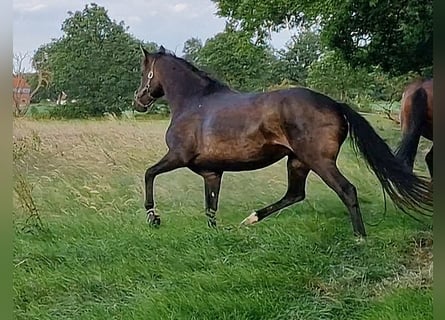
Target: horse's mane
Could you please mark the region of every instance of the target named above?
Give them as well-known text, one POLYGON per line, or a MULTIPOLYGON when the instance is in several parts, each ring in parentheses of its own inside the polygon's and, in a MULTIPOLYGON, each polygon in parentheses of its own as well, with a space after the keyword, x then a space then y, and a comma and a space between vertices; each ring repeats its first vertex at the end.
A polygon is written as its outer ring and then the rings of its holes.
POLYGON ((182 58, 178 57, 173 53, 167 52, 164 53, 159 53, 157 54, 173 57, 177 61, 184 65, 185 67, 204 79, 209 82, 208 88, 207 86, 208 93, 211 93, 221 89, 228 88, 230 87, 221 81, 216 79, 213 77, 208 73, 204 71, 199 69, 191 63, 188 61, 182 58))

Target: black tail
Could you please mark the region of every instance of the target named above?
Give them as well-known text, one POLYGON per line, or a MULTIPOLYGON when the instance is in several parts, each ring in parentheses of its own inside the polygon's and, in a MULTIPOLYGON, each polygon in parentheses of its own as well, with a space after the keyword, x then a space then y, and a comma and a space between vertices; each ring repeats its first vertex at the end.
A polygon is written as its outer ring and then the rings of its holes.
POLYGON ((413 168, 415 157, 421 134, 423 124, 426 118, 427 106, 427 92, 422 88, 418 88, 412 96, 411 112, 407 120, 407 123, 403 125, 403 136, 400 144, 396 151, 396 157, 402 161, 412 170, 413 168))
POLYGON ((368 121, 346 104, 338 103, 339 109, 346 118, 349 124, 349 132, 354 144, 366 160, 372 170, 376 175, 382 186, 395 204, 399 208, 404 212, 410 215, 409 211, 413 210, 422 214, 426 211, 432 211, 433 199, 433 195, 432 184, 428 181, 415 175, 397 158, 393 154, 390 148, 376 132, 368 122, 368 121))

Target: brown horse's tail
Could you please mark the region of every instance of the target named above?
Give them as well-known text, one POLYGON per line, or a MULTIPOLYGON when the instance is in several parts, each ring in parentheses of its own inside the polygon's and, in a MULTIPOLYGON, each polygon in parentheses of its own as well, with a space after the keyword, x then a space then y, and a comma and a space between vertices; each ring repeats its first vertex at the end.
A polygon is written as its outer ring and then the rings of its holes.
POLYGON ((346 104, 342 103, 338 103, 338 109, 346 118, 349 125, 349 132, 354 144, 355 149, 360 151, 385 190, 397 207, 409 215, 411 210, 426 215, 425 211, 432 211, 433 199, 433 195, 432 184, 428 181, 415 175, 397 158, 393 154, 389 147, 375 131, 366 119, 359 114, 346 104))
POLYGON ((396 151, 396 157, 403 161, 412 172, 416 153, 422 131, 422 127, 426 118, 427 108, 427 91, 423 88, 418 88, 411 97, 411 112, 409 115, 406 123, 402 123, 402 139, 396 151))

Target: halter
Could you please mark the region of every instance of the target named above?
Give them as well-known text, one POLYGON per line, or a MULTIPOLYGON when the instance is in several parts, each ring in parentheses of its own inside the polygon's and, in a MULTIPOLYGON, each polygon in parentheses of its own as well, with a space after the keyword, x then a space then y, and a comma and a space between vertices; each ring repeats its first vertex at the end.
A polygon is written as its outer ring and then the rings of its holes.
MULTIPOLYGON (((150 70, 147 76, 147 80, 148 79, 146 84, 142 90, 141 96, 146 93, 148 93, 148 95, 152 100, 156 100, 158 98, 153 97, 150 92, 150 86, 151 80, 152 80, 154 75, 153 71, 154 69, 154 65, 156 61, 156 59, 153 59, 150 70)), ((134 94, 134 97, 138 104, 142 105, 141 104, 138 99, 137 94, 138 96, 138 90, 136 90, 134 94)))

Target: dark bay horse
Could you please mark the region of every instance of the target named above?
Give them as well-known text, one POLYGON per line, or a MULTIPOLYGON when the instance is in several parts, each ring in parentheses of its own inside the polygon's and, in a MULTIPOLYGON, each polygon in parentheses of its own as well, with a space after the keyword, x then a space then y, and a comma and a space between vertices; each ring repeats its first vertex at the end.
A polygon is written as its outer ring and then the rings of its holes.
POLYGON ((349 133, 358 149, 364 157, 384 188, 396 205, 404 211, 413 210, 420 212, 432 210, 432 192, 431 183, 420 178, 408 171, 393 154, 388 146, 362 116, 345 104, 337 102, 322 94, 305 88, 297 88, 261 93, 238 93, 181 58, 168 54, 162 46, 158 52, 150 53, 143 49, 142 78, 133 103, 135 110, 145 113, 155 100, 164 96, 171 108, 171 122, 166 134, 167 154, 157 163, 145 171, 145 206, 149 223, 159 225, 161 220, 154 208, 153 190, 155 176, 185 166, 203 178, 205 189, 205 207, 209 226, 216 226, 216 214, 223 171, 239 171, 263 168, 287 156, 288 189, 282 199, 249 215, 242 223, 246 225, 255 223, 281 209, 304 199, 306 179, 311 170, 320 176, 327 185, 335 191, 346 206, 350 214, 354 235, 366 236, 355 188, 341 173, 335 164, 341 146, 349 133))
MULTIPOLYGON (((417 80, 407 86, 404 91, 402 97, 400 113, 400 117, 402 136, 401 142, 396 152, 396 156, 402 160, 412 172, 419 141, 421 136, 433 142, 433 79, 426 80, 417 80)), ((433 178, 433 145, 425 157, 425 159, 431 178, 433 178)))

